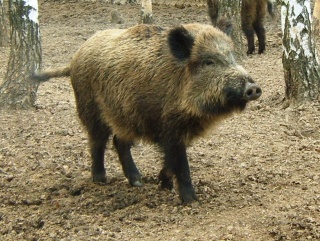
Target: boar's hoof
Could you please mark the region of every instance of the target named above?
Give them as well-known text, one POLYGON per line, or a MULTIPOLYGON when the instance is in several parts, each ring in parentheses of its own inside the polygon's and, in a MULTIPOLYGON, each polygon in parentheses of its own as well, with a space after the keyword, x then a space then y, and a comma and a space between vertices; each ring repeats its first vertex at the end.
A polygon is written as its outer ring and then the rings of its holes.
POLYGON ((160 173, 158 177, 159 182, 157 182, 161 184, 161 189, 163 189, 172 190, 173 188, 173 180, 171 175, 167 175, 166 171, 163 169, 160 173))
POLYGON ((137 173, 130 175, 128 178, 130 185, 136 187, 142 187, 143 185, 142 179, 140 173, 137 173))
POLYGON ((186 187, 180 187, 179 190, 179 195, 183 205, 188 204, 195 201, 198 201, 198 198, 192 186, 188 186, 186 187))
POLYGON ((247 55, 252 55, 253 54, 255 50, 253 49, 248 49, 247 51, 247 55))
POLYGON ((93 177, 93 182, 96 183, 106 183, 106 179, 105 174, 94 174, 93 177))
POLYGON ((265 50, 264 46, 263 48, 259 48, 258 54, 263 54, 265 50))
POLYGON ((129 183, 133 186, 138 187, 142 187, 143 185, 143 183, 139 180, 132 182, 129 183))
POLYGON ((160 180, 159 178, 159 182, 161 183, 161 189, 163 189, 172 190, 173 188, 173 180, 171 179, 162 179, 160 180))
POLYGON ((262 94, 262 90, 261 89, 257 84, 253 83, 247 83, 245 87, 244 96, 246 100, 250 101, 258 99, 261 95, 262 94))

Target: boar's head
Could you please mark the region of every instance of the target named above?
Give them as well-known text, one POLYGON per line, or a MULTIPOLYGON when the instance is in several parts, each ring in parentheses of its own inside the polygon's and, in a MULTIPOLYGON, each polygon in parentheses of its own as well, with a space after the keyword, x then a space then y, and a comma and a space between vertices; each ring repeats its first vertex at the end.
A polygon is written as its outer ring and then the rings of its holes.
POLYGON ((230 113, 236 110, 243 110, 246 106, 247 102, 253 100, 258 99, 262 93, 260 88, 252 79, 243 67, 237 64, 233 55, 234 50, 232 40, 223 32, 209 25, 190 24, 181 26, 171 30, 168 37, 168 41, 171 53, 174 57, 184 69, 184 73, 183 104, 190 111, 197 115, 201 115, 205 114, 212 115, 218 115, 230 113))

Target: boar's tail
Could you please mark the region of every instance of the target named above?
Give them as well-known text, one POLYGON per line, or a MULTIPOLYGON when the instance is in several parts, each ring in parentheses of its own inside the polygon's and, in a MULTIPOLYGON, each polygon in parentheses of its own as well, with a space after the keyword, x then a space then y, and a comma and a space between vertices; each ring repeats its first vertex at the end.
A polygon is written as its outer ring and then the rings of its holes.
POLYGON ((275 16, 275 11, 274 0, 268 0, 267 2, 267 6, 268 12, 273 19, 275 16))
POLYGON ((41 82, 43 82, 47 81, 51 78, 63 77, 67 77, 70 76, 70 66, 65 66, 67 67, 56 68, 58 69, 47 70, 40 72, 33 73, 31 77, 32 79, 37 80, 41 82))

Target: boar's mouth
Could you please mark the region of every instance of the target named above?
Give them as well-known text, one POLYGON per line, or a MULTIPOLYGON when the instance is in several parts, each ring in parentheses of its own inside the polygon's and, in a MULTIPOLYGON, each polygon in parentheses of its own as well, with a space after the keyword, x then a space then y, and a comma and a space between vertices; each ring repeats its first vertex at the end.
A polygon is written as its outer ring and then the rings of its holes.
POLYGON ((234 111, 242 111, 245 109, 246 105, 250 100, 244 92, 245 88, 236 89, 231 87, 225 87, 223 91, 223 96, 224 96, 223 100, 219 101, 216 100, 207 102, 203 107, 204 112, 205 112, 212 115, 219 115, 226 114, 230 113, 234 111))
POLYGON ((234 112, 235 111, 240 111, 244 110, 248 101, 243 98, 230 98, 223 102, 207 103, 203 106, 203 111, 208 114, 211 115, 222 115, 234 112))
POLYGON ((245 109, 247 102, 252 101, 257 99, 261 96, 262 92, 261 88, 256 84, 252 82, 246 82, 243 87, 239 88, 236 88, 228 87, 224 89, 224 93, 226 98, 225 100, 224 107, 227 109, 237 109, 241 111, 245 109))

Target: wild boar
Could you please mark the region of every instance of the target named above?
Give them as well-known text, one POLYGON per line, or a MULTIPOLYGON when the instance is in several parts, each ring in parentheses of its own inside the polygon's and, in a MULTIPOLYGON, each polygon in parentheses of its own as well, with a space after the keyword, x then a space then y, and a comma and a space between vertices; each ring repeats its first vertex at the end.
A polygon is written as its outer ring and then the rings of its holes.
MULTIPOLYGON (((247 50, 247 54, 251 54, 255 51, 254 38, 254 34, 256 33, 258 40, 259 44, 259 48, 258 53, 260 54, 265 51, 265 40, 266 38, 265 33, 265 29, 263 23, 267 10, 268 9, 269 14, 274 18, 274 7, 273 0, 242 0, 241 11, 241 25, 243 32, 246 36, 248 49, 247 50)), ((208 13, 211 21, 215 26, 218 20, 220 8, 220 3, 221 4, 219 0, 207 0, 208 13)))
POLYGON ((255 51, 254 38, 254 33, 256 33, 258 40, 259 44, 258 51, 259 55, 265 51, 266 39, 264 24, 263 23, 267 10, 268 9, 269 14, 274 18, 274 9, 273 0, 243 0, 241 7, 241 17, 242 29, 246 37, 248 47, 247 54, 251 54, 255 51))
POLYGON ((92 176, 94 182, 105 182, 104 153, 109 136, 113 134, 113 142, 125 175, 132 186, 142 186, 141 175, 132 158, 130 149, 135 140, 142 140, 157 144, 164 155, 164 163, 159 175, 159 179, 162 188, 173 189, 173 177, 176 178, 179 195, 183 203, 188 203, 198 199, 192 184, 186 151, 186 147, 196 138, 201 136, 223 119, 235 112, 244 110, 248 102, 259 98, 262 92, 260 88, 243 68, 234 61, 232 41, 226 34, 210 25, 196 24, 184 24, 173 28, 164 28, 152 25, 139 25, 123 30, 107 30, 98 32, 84 43, 73 57, 69 65, 61 68, 41 72, 34 75, 35 80, 45 81, 53 77, 70 76, 75 95, 79 118, 88 132, 90 149, 92 160, 92 176))

